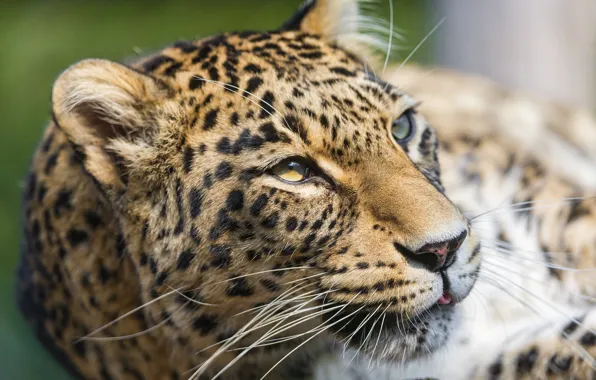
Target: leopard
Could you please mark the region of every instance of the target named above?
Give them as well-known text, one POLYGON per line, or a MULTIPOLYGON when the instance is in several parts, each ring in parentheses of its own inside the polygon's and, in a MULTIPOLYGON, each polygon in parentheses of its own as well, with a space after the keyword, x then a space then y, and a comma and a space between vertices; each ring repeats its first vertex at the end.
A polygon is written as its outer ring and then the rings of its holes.
POLYGON ((441 69, 431 70, 410 64, 384 69, 373 39, 362 31, 361 4, 355 0, 307 0, 278 30, 229 32, 191 41, 179 41, 154 53, 123 63, 100 59, 84 59, 65 70, 52 85, 51 119, 33 156, 24 187, 21 257, 16 276, 16 302, 44 347, 77 379, 403 379, 424 378, 459 379, 593 378, 596 349, 593 266, 596 259, 596 149, 596 121, 589 112, 540 101, 502 88, 488 80, 441 69))

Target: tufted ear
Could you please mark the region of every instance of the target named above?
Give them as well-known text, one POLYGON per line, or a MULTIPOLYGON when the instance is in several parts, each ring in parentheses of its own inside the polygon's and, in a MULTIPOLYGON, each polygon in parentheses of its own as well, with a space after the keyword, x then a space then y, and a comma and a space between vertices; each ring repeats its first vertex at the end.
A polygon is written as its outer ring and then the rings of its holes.
MULTIPOLYGON (((363 27, 378 24, 379 20, 371 18, 362 14, 359 3, 366 0, 306 0, 298 11, 280 27, 282 31, 293 30, 298 30, 322 36, 327 41, 338 45, 362 57, 374 61, 376 57, 373 53, 371 48, 386 50, 387 44, 385 40, 369 33, 363 33, 363 27)), ((376 25, 377 29, 381 29, 387 25, 376 25)))
POLYGON ((52 96, 52 105, 55 122, 63 130, 81 158, 86 170, 107 193, 117 195, 125 189, 128 179, 128 169, 133 161, 141 156, 146 155, 151 148, 149 141, 155 133, 155 125, 152 121, 154 106, 159 99, 165 96, 165 86, 154 79, 123 65, 105 60, 85 60, 74 65, 65 71, 54 84, 52 96))

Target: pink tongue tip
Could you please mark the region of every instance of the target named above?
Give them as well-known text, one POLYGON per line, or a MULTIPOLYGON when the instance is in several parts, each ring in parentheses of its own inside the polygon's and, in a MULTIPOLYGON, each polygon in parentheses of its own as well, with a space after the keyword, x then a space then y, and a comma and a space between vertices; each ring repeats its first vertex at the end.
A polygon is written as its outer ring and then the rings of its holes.
POLYGON ((438 304, 443 305, 447 305, 453 302, 450 294, 446 293, 444 293, 438 301, 438 304))

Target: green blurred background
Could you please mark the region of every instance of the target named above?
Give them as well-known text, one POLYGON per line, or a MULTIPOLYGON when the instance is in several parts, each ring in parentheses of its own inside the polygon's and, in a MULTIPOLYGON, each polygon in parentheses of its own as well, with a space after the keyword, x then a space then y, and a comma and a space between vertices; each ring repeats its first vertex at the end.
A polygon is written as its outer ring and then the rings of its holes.
MULTIPOLYGON (((20 234, 19 219, 20 197, 22 182, 30 157, 49 117, 51 85, 58 74, 71 64, 83 58, 98 57, 119 60, 146 53, 180 39, 192 39, 224 31, 241 30, 264 30, 277 28, 299 5, 301 0, 262 0, 144 1, 11 1, 2 0, 0 4, 0 232, 0 379, 67 379, 67 375, 39 345, 16 309, 13 297, 13 273, 17 261, 20 234)), ((405 58, 431 28, 425 2, 420 0, 393 0, 395 23, 405 38, 400 43, 401 58, 405 58)), ((425 44, 411 59, 425 64, 429 56, 429 44, 425 44)), ((381 0, 377 13, 388 20, 389 16, 388 1, 381 0)), ((400 59, 400 54, 394 54, 393 58, 400 59)))

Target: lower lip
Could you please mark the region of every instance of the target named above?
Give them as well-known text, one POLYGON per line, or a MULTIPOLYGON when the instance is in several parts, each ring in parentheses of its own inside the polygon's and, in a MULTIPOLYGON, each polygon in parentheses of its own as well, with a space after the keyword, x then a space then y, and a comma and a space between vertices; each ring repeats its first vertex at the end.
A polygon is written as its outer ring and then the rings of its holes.
POLYGON ((443 294, 437 302, 440 305, 448 305, 452 303, 453 302, 452 299, 451 295, 447 292, 445 293, 443 293, 443 294))
POLYGON ((449 291, 450 285, 449 280, 445 272, 441 272, 441 276, 443 283, 444 292, 440 298, 437 302, 437 304, 442 305, 446 305, 453 304, 453 298, 450 292, 449 291))

